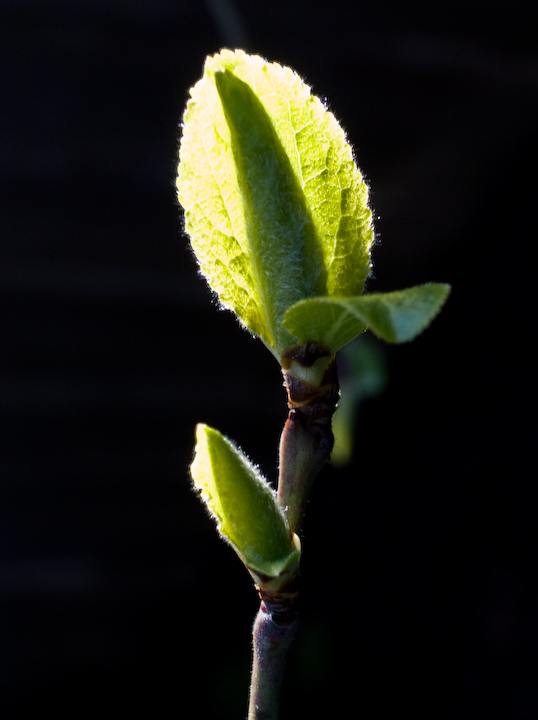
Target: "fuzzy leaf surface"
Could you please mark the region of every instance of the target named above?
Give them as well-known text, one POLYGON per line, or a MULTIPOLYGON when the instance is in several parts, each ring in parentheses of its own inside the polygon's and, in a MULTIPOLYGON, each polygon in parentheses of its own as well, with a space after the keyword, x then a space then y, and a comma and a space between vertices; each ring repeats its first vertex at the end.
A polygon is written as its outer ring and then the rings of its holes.
POLYGON ((298 561, 299 554, 286 520, 276 501, 275 494, 266 481, 238 447, 216 430, 200 423, 196 429, 196 452, 191 468, 191 476, 207 508, 217 523, 217 528, 222 537, 232 545, 247 567, 271 577, 276 577, 292 564, 298 561))
POLYGON ((302 299, 320 296, 353 296, 361 293, 370 268, 370 251, 373 235, 367 190, 340 125, 293 70, 238 51, 225 50, 206 60, 203 78, 192 88, 184 119, 177 184, 179 200, 185 210, 186 227, 201 270, 224 306, 235 311, 244 325, 261 337, 277 357, 298 338, 280 324, 287 309, 302 299))
POLYGON ((289 308, 285 315, 283 325, 303 343, 312 342, 329 348, 332 352, 336 352, 366 329, 370 329, 377 336, 390 343, 403 343, 411 340, 423 331, 439 312, 446 300, 450 291, 450 285, 439 283, 427 283, 399 291, 368 294, 356 297, 320 297, 304 300, 289 308))

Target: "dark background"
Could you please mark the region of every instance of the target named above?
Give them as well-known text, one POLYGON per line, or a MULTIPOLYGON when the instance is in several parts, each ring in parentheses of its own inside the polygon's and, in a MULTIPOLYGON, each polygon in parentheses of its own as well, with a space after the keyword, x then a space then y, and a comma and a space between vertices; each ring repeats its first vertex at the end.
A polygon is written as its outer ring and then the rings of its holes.
POLYGON ((342 122, 371 186, 379 239, 370 291, 397 289, 425 281, 451 282, 454 292, 433 326, 411 345, 381 346, 390 378, 384 394, 361 405, 353 461, 344 468, 326 467, 313 492, 304 533, 302 626, 291 656, 282 717, 386 719, 404 714, 438 720, 490 717, 523 720, 538 717, 538 595, 536 591, 536 316, 535 312, 538 78, 538 4, 524 0, 420 2, 126 0, 1 1, 0 8, 1 98, 1 258, 0 703, 5 720, 113 716, 238 718, 246 716, 251 624, 258 603, 249 578, 232 552, 220 542, 188 482, 195 422, 206 421, 235 439, 272 479, 286 404, 277 366, 262 344, 241 331, 231 315, 217 310, 189 252, 174 189, 179 123, 190 87, 201 75, 204 56, 235 45, 297 69, 342 122))

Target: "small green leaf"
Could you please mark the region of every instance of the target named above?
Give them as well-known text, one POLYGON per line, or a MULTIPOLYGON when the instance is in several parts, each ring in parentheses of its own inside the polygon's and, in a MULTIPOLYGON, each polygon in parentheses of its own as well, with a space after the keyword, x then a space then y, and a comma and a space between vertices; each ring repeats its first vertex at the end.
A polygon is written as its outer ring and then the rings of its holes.
POLYGON ((292 565, 298 563, 300 553, 283 513, 278 506, 273 490, 238 447, 216 430, 200 423, 196 429, 196 454, 190 469, 195 486, 199 491, 210 513, 216 521, 219 533, 232 545, 248 568, 270 577, 277 577, 292 565))
POLYGON ((321 297, 304 300, 289 308, 285 315, 283 325, 303 343, 310 342, 325 346, 334 353, 367 328, 380 338, 391 343, 402 343, 413 339, 427 327, 438 313, 446 300, 450 291, 450 285, 437 283, 429 283, 403 290, 386 293, 369 294, 355 297, 321 297))
POLYGON ((341 127, 293 70, 240 51, 225 50, 206 60, 203 78, 192 88, 184 119, 177 184, 179 200, 185 210, 185 223, 202 272, 224 306, 235 311, 243 323, 262 338, 279 360, 283 351, 298 340, 280 324, 287 309, 302 299, 323 295, 360 295, 370 268, 370 250, 373 239, 368 192, 341 127))
POLYGON ((310 342, 328 348, 333 354, 365 330, 366 326, 363 321, 348 309, 346 302, 354 298, 323 296, 301 301, 288 309, 284 317, 283 326, 300 339, 300 345, 310 342))
POLYGON ((331 464, 339 466, 345 465, 351 461, 354 445, 357 440, 355 430, 359 408, 364 399, 374 397, 383 392, 388 381, 387 364, 381 343, 371 336, 365 335, 345 346, 339 354, 338 376, 341 393, 337 409, 332 421, 332 428, 334 436, 334 446, 330 460, 331 464))

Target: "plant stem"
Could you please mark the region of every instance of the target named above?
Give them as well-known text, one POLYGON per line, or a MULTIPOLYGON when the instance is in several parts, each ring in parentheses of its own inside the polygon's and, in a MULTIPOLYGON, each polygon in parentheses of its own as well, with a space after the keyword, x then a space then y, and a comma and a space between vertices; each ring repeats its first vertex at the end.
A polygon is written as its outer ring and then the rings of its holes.
MULTIPOLYGON (((298 536, 312 485, 321 468, 329 460, 333 445, 332 418, 340 396, 335 357, 327 348, 308 343, 290 348, 281 357, 282 370, 287 391, 289 412, 280 441, 279 460, 278 503, 286 516, 291 532, 298 536)), ((262 602, 253 627, 253 659, 248 720, 278 720, 279 701, 288 650, 296 632, 299 620, 295 607, 298 591, 299 567, 277 577, 264 577, 251 568, 251 573, 256 581, 262 602)))
POLYGON ((278 492, 278 502, 286 516, 291 530, 298 535, 313 481, 329 458, 333 447, 334 439, 331 427, 332 417, 339 399, 339 388, 336 369, 336 360, 327 349, 311 344, 290 348, 282 358, 282 368, 288 395, 289 414, 281 437, 278 492))
MULTIPOLYGON (((331 421, 339 396, 335 357, 325 348, 311 344, 291 348, 282 356, 282 368, 288 395, 289 412, 280 443, 278 502, 285 514, 291 531, 298 534, 313 481, 330 456, 334 440, 331 428, 331 421)), ((287 654, 298 625, 298 616, 295 607, 298 592, 299 568, 290 574, 276 578, 264 578, 254 573, 262 602, 253 627, 253 660, 248 720, 277 720, 280 694, 287 654)))
POLYGON ((298 616, 296 611, 292 610, 284 613, 269 612, 263 600, 253 626, 253 662, 248 716, 248 720, 277 720, 278 716, 279 701, 288 649, 295 635, 298 624, 298 616))

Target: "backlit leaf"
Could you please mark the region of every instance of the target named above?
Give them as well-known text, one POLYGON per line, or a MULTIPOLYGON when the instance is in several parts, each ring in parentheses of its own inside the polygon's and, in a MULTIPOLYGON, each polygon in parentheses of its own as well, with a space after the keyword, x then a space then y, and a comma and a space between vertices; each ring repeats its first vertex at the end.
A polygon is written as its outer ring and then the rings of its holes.
POLYGON ((355 297, 319 297, 301 301, 287 310, 283 324, 290 332, 298 337, 301 343, 311 342, 327 347, 334 353, 367 328, 380 338, 391 343, 400 343, 410 341, 426 328, 438 313, 446 300, 450 291, 450 285, 438 283, 428 283, 403 290, 386 293, 368 294, 355 297))
POLYGON ((287 309, 302 299, 320 296, 355 296, 361 293, 370 268, 370 249, 373 239, 367 189, 339 124, 293 70, 238 51, 225 50, 207 59, 202 79, 193 87, 185 115, 177 182, 179 199, 185 210, 185 225, 202 271, 223 305, 235 311, 243 323, 262 338, 279 360, 284 349, 296 343, 298 337, 280 324, 287 309))
POLYGON ((190 469, 195 486, 199 491, 210 513, 216 521, 219 532, 234 548, 248 568, 275 578, 299 560, 300 553, 283 513, 278 506, 274 492, 265 480, 238 447, 216 430, 200 423, 196 429, 196 454, 190 469))

